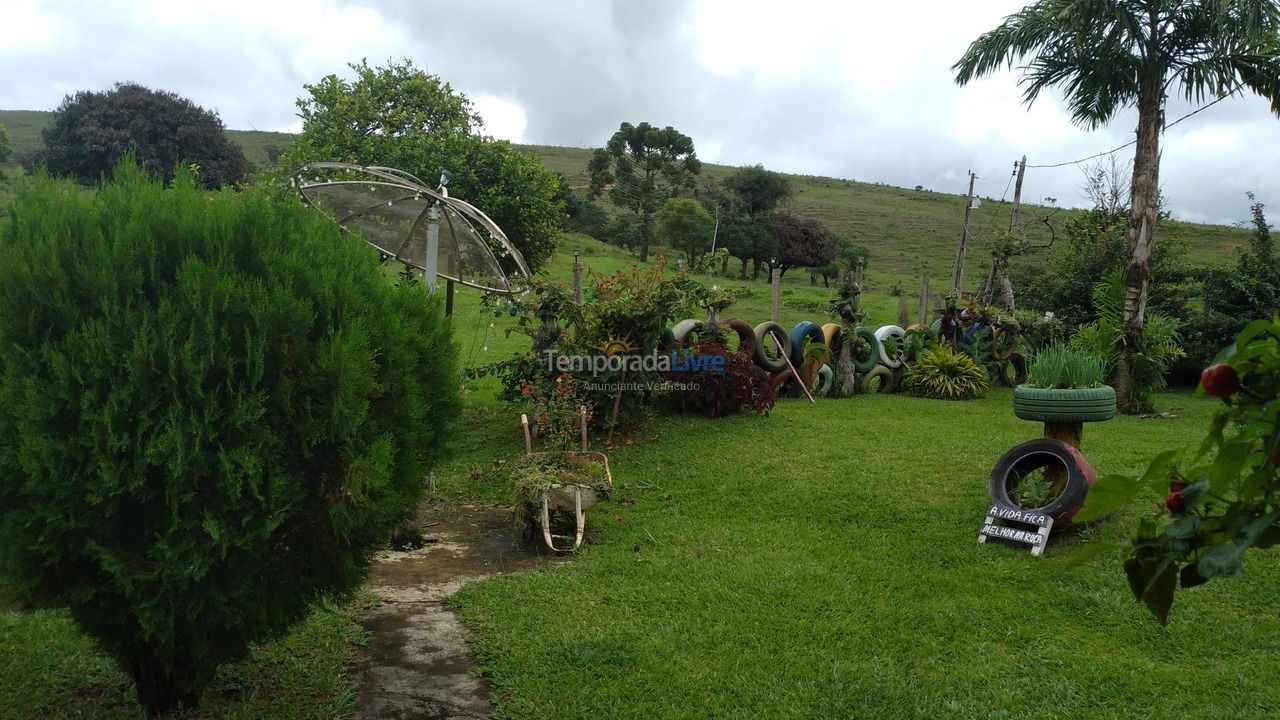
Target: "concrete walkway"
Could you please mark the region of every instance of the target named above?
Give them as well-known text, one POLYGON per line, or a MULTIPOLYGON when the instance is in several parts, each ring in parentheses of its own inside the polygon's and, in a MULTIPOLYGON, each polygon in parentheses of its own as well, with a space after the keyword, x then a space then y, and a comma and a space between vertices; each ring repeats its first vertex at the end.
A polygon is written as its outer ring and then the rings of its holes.
POLYGON ((490 710, 489 692, 482 679, 475 675, 467 647, 467 631, 441 601, 471 580, 531 569, 554 559, 549 554, 517 546, 510 508, 466 505, 427 509, 421 520, 426 545, 414 551, 381 553, 370 576, 368 588, 385 601, 362 622, 372 634, 368 649, 369 657, 361 672, 357 717, 363 720, 468 720, 488 717, 490 710))

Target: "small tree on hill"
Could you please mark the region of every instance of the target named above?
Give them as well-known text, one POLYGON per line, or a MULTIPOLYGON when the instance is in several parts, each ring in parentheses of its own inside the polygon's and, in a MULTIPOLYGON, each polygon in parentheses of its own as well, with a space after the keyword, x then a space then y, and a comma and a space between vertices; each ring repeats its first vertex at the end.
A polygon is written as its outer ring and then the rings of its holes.
POLYGON ((153 175, 166 180, 172 180, 176 166, 197 166, 200 184, 210 188, 245 181, 251 169, 240 148, 226 137, 223 125, 217 114, 171 92, 149 89, 137 84, 119 83, 111 90, 103 92, 82 91, 66 96, 54 112, 51 125, 42 131, 44 147, 36 156, 52 173, 71 176, 81 183, 92 184, 107 176, 126 153, 132 153, 137 163, 153 175))
POLYGON ((282 156, 280 163, 289 172, 308 162, 327 161, 392 167, 412 173, 426 183, 434 184, 444 169, 453 172, 449 192, 485 211, 503 230, 534 271, 552 255, 565 212, 557 176, 543 168, 538 157, 517 150, 508 143, 480 135, 482 120, 467 97, 437 76, 425 72, 408 60, 383 67, 371 67, 364 61, 350 66, 357 76, 353 81, 330 75, 305 88, 307 95, 295 101, 304 127, 295 144, 282 156))
POLYGON ((822 266, 836 258, 837 248, 826 227, 817 221, 810 219, 802 220, 788 213, 776 213, 773 217, 772 225, 778 248, 777 263, 784 277, 787 270, 793 267, 807 267, 822 266))
POLYGON ((774 211, 782 203, 791 197, 792 189, 786 176, 767 170, 760 165, 742 167, 724 180, 723 185, 737 198, 741 210, 751 217, 756 218, 774 211))
POLYGON ((701 163, 696 156, 692 139, 669 126, 660 129, 645 122, 635 125, 623 122, 604 147, 595 151, 588 168, 591 180, 590 194, 593 199, 606 192, 613 203, 634 213, 641 223, 640 261, 646 261, 653 236, 653 218, 669 198, 692 192, 696 177, 701 171, 701 163))
POLYGON ((459 409, 456 365, 447 318, 423 285, 393 287, 381 273, 376 252, 319 215, 258 188, 208 195, 182 172, 167 190, 135 167, 122 165, 93 197, 43 176, 21 187, 9 217, 0 226, 0 481, 0 573, 8 590, 34 606, 66 606, 79 626, 134 677, 140 702, 152 715, 195 703, 219 664, 245 656, 250 645, 282 634, 325 597, 341 597, 359 587, 374 553, 415 509, 459 409))
POLYGON ((714 224, 714 220, 704 207, 697 201, 689 198, 672 198, 667 201, 657 216, 657 235, 669 245, 684 252, 689 261, 709 251, 714 224))

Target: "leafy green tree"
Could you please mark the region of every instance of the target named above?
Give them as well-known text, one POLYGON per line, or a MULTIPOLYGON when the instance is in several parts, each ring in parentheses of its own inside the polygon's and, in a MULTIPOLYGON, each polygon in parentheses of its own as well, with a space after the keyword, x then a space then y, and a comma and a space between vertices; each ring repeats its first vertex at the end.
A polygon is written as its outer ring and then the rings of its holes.
POLYGON ((1280 312, 1280 261, 1273 246, 1272 229, 1264 214, 1264 205, 1250 193, 1253 233, 1249 245, 1238 252, 1234 267, 1214 267, 1198 269, 1195 273, 1199 283, 1203 307, 1201 311, 1189 314, 1188 325, 1184 331, 1189 359, 1185 370, 1187 375, 1198 374, 1223 348, 1231 343, 1243 323, 1253 320, 1270 318, 1280 312))
POLYGON ((778 250, 776 261, 782 275, 790 268, 821 266, 835 259, 837 254, 837 248, 826 227, 816 220, 799 218, 789 213, 775 213, 772 217, 772 227, 778 250))
POLYGON ((93 184, 106 177, 126 153, 131 153, 137 162, 155 177, 171 180, 177 166, 196 166, 200 183, 211 188, 246 181, 251 169, 239 146, 227 139, 219 116, 171 92, 150 89, 136 84, 118 82, 112 90, 102 92, 82 91, 66 96, 53 114, 51 125, 42 131, 44 148, 35 155, 52 173, 71 176, 82 183, 93 184))
POLYGON ((742 167, 723 181, 724 187, 729 190, 736 199, 740 210, 753 218, 760 217, 774 211, 782 203, 792 196, 792 189, 786 176, 767 170, 762 165, 758 165, 742 167))
POLYGON ((760 264, 769 262, 777 254, 777 242, 773 232, 767 221, 754 219, 744 214, 735 214, 722 219, 719 231, 719 239, 732 255, 741 261, 740 279, 747 280, 747 266, 750 261, 755 263, 755 277, 758 278, 760 264))
POLYGON ((134 678, 141 703, 152 714, 195 703, 219 664, 245 656, 251 645, 280 635, 328 597, 341 598, 361 585, 376 549, 416 510, 428 470, 440 459, 458 409, 457 362, 440 302, 422 286, 395 287, 381 274, 377 253, 318 214, 260 187, 208 194, 184 170, 167 189, 135 166, 124 165, 92 196, 42 174, 20 187, 10 213, 0 225, 0 500, 0 575, 9 591, 33 606, 61 606, 134 678))
POLYGON ((1001 25, 976 39, 953 68, 960 85, 1021 61, 1026 102, 1031 103, 1047 88, 1063 87, 1074 121, 1092 129, 1107 123, 1123 108, 1136 107, 1138 117, 1131 189, 1131 216, 1127 236, 1126 291, 1122 331, 1123 350, 1117 372, 1117 400, 1126 412, 1142 411, 1127 391, 1135 357, 1141 353, 1158 209, 1159 138, 1165 124, 1164 112, 1167 94, 1171 89, 1194 101, 1251 91, 1271 101, 1272 110, 1280 115, 1280 56, 1276 52, 1280 13, 1278 0, 1039 0, 1005 19, 1001 25))
POLYGON ((702 164, 696 155, 692 139, 669 126, 659 129, 646 122, 635 125, 623 122, 604 147, 595 151, 588 167, 591 180, 590 195, 594 199, 607 192, 611 202, 634 213, 641 226, 640 261, 647 261, 653 234, 653 219, 669 198, 692 192, 702 164))
POLYGON ((0 163, 8 162, 12 154, 12 147, 10 137, 5 126, 0 125, 0 163))
POLYGON ((669 245, 683 252, 690 262, 696 257, 710 251, 711 236, 715 228, 714 219, 700 203, 690 198, 672 198, 667 201, 657 215, 657 236, 669 245))
POLYGON ((559 183, 555 175, 543 168, 539 159, 479 133, 482 121, 467 98, 437 76, 425 72, 408 60, 383 67, 371 67, 364 61, 350 66, 357 76, 350 81, 332 74, 305 88, 308 94, 296 101, 304 127, 295 144, 282 156, 281 164, 289 171, 309 162, 326 161, 394 167, 411 173, 427 183, 434 184, 444 169, 453 172, 449 192, 479 208, 496 221, 535 271, 552 255, 563 217, 563 203, 558 197, 559 183))

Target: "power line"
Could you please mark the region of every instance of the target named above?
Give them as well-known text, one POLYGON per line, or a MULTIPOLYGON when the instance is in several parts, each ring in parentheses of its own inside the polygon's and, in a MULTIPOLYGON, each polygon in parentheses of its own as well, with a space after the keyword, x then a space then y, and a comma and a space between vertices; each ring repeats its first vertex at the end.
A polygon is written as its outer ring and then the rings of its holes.
MULTIPOLYGON (((1082 163, 1097 158, 1112 154, 1136 143, 1135 139, 1107 151, 1099 153, 1083 158, 1053 164, 1033 165, 1029 164, 1027 168, 1053 168, 1082 163)), ((1165 125, 1162 130, 1166 130, 1232 96, 1245 84, 1241 82, 1232 91, 1192 111, 1165 125)))

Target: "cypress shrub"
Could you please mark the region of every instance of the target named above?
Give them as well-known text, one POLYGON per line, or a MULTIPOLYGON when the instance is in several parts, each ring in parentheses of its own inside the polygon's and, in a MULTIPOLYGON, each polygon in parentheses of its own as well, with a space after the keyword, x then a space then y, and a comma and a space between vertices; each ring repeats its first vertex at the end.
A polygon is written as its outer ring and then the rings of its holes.
POLYGON ((139 700, 151 715, 194 703, 220 663, 245 656, 249 645, 279 636, 319 603, 348 596, 365 577, 372 555, 421 500, 425 474, 441 455, 458 408, 456 351, 439 303, 418 286, 393 288, 379 272, 377 252, 298 203, 257 189, 208 193, 182 172, 167 189, 127 161, 93 194, 40 174, 22 185, 0 230, 0 570, 14 594, 34 606, 61 606, 135 679, 139 700))

